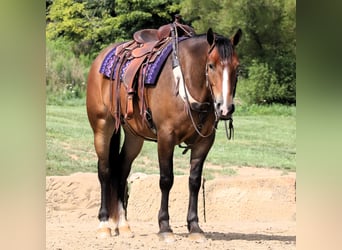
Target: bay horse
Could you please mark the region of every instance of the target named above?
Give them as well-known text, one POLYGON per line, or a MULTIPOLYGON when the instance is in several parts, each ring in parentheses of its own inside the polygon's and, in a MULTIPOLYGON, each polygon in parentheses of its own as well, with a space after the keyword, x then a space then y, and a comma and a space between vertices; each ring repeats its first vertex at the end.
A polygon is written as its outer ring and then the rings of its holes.
POLYGON ((153 122, 154 130, 147 126, 139 110, 138 97, 133 98, 134 111, 131 119, 125 119, 124 115, 127 93, 123 83, 120 88, 120 121, 111 114, 110 91, 111 81, 99 72, 100 66, 107 53, 119 44, 114 44, 104 49, 93 62, 88 75, 86 103, 88 118, 94 134, 94 145, 98 160, 98 177, 101 189, 101 203, 98 216, 100 222, 98 230, 98 237, 108 237, 112 235, 109 220, 113 220, 115 228, 115 235, 132 235, 126 216, 127 200, 127 181, 133 161, 141 151, 145 139, 156 141, 160 174, 159 185, 161 192, 161 203, 158 216, 159 228, 159 236, 166 241, 174 240, 173 232, 169 223, 169 193, 174 181, 173 166, 173 156, 175 146, 184 143, 190 151, 189 199, 187 217, 187 226, 190 238, 197 239, 205 239, 204 233, 199 225, 198 210, 198 195, 201 184, 201 177, 204 162, 215 138, 215 129, 219 120, 226 120, 231 119, 234 109, 234 97, 236 88, 239 60, 235 48, 239 41, 242 33, 240 28, 231 39, 212 32, 211 27, 206 34, 195 35, 179 43, 178 48, 179 63, 184 79, 184 90, 188 98, 182 99, 179 93, 175 89, 175 77, 173 71, 171 54, 167 59, 158 78, 156 87, 145 88, 144 93, 146 105, 149 109, 153 122), (120 127, 124 130, 124 143, 120 144, 120 127), (189 100, 196 99, 197 108, 189 100), (119 123, 119 129, 114 125, 119 123))

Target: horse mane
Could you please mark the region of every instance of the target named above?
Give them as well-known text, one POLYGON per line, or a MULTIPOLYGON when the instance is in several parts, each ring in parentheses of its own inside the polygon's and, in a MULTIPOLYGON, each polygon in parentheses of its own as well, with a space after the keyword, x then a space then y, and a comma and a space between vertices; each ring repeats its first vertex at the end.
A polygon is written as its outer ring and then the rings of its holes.
MULTIPOLYGON (((215 46, 217 47, 219 55, 222 61, 228 60, 232 57, 234 48, 233 47, 233 43, 232 45, 231 40, 221 35, 215 33, 215 46)), ((206 38, 206 34, 201 34, 193 36, 195 38, 206 38)))

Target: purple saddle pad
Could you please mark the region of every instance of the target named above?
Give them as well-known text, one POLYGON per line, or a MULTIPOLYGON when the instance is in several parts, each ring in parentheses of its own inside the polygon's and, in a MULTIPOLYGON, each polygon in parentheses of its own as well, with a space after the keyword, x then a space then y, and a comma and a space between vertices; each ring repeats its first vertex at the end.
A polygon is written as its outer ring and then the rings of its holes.
MULTIPOLYGON (((146 70, 145 79, 144 84, 148 86, 152 86, 156 84, 159 75, 162 68, 172 49, 172 42, 169 43, 161 52, 158 56, 153 63, 149 63, 146 70)), ((115 56, 116 48, 114 48, 108 52, 106 56, 101 65, 99 72, 103 74, 110 79, 114 80, 115 78, 118 58, 115 56)), ((120 74, 120 79, 122 79, 125 72, 127 68, 131 61, 129 60, 122 66, 120 74)), ((188 38, 189 37, 182 37, 177 40, 180 42, 188 38)))

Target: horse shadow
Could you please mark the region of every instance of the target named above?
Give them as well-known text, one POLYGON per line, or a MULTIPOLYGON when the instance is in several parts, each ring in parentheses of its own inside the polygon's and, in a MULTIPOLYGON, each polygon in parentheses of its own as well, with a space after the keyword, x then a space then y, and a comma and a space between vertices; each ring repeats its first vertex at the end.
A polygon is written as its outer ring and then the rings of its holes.
MULTIPOLYGON (((210 232, 205 232, 205 236, 207 239, 211 239, 213 241, 231 241, 235 240, 256 241, 279 241, 292 243, 296 243, 296 236, 288 236, 278 235, 262 234, 254 233, 250 234, 240 233, 230 233, 210 232)), ((187 237, 187 234, 180 234, 180 236, 187 237)))
POLYGON ((292 242, 296 243, 296 236, 286 236, 280 235, 260 234, 254 233, 250 234, 240 233, 226 233, 212 232, 208 232, 206 233, 205 234, 206 238, 210 239, 214 241, 222 240, 229 241, 235 240, 256 241, 273 241, 292 242))

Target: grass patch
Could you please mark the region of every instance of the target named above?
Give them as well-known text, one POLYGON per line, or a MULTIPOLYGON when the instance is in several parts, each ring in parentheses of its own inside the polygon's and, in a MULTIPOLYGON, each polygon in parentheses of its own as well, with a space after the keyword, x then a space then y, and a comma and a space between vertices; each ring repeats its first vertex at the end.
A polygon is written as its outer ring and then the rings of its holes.
POLYGON ((251 105, 241 105, 237 106, 235 114, 235 116, 247 116, 245 115, 252 116, 257 116, 262 115, 262 116, 266 115, 273 116, 285 116, 296 117, 296 107, 294 106, 287 106, 278 104, 266 105, 259 105, 253 104, 251 105))
POLYGON ((235 136, 234 140, 227 141, 225 134, 224 124, 220 122, 218 127, 217 134, 214 145, 209 153, 207 160, 212 163, 218 165, 222 165, 227 167, 232 165, 241 166, 270 167, 295 171, 296 167, 296 129, 295 118, 291 116, 238 116, 234 117, 235 136))
MULTIPOLYGON (((225 134, 224 123, 220 122, 217 130, 215 142, 208 155, 203 174, 205 178, 211 179, 218 175, 231 175, 235 174, 230 166, 248 166, 278 168, 287 171, 296 171, 296 108, 277 105, 264 107, 251 105, 251 107, 238 107, 234 119, 235 136, 234 140, 227 141, 225 134), (211 165, 220 166, 212 169, 211 165)), ((69 106, 47 105, 46 110, 46 135, 47 157, 46 163, 47 175, 66 175, 76 172, 97 172, 97 160, 93 144, 93 134, 87 119, 85 106, 69 106)), ((157 143, 146 141, 140 154, 133 163, 132 172, 142 172, 148 174, 159 174, 157 147, 157 143)), ((176 175, 189 174, 190 151, 183 156, 183 149, 176 147, 174 154, 174 171, 176 175)))
POLYGON ((46 164, 47 170, 47 175, 65 175, 80 171, 83 172, 93 172, 97 171, 96 161, 96 156, 93 145, 93 138, 92 131, 88 122, 86 112, 85 106, 48 106, 46 108, 46 136, 47 158, 46 164))

